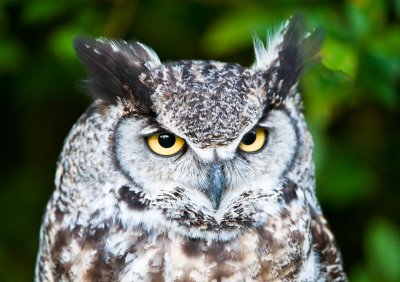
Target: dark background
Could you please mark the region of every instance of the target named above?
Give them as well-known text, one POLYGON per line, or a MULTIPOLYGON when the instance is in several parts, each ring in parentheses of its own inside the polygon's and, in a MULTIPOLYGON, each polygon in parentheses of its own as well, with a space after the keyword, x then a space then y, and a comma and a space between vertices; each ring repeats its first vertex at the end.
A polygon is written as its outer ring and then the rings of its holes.
POLYGON ((0 2, 0 82, 1 104, 0 123, 1 127, 0 166, 0 281, 32 281, 41 218, 46 204, 52 192, 56 161, 64 139, 72 125, 91 101, 78 87, 85 74, 74 53, 71 42, 77 34, 138 39, 154 48, 162 60, 191 59, 213 59, 237 62, 248 66, 253 62, 252 35, 255 31, 264 39, 268 27, 278 24, 296 11, 302 11, 311 26, 324 26, 327 35, 322 51, 323 59, 321 64, 312 68, 304 77, 300 86, 305 99, 306 115, 316 143, 317 193, 343 254, 346 269, 351 281, 400 281, 400 180, 400 107, 399 103, 400 69, 400 0, 306 1, 247 1, 245 5, 238 1, 145 1, 135 2, 113 1, 4 1, 0 2))

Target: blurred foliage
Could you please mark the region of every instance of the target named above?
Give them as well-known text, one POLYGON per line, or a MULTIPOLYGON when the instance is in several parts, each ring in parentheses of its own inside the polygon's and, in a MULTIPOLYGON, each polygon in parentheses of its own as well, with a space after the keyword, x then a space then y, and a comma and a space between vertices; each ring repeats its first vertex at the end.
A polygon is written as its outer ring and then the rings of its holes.
POLYGON ((90 103, 90 99, 79 91, 78 82, 86 76, 75 55, 71 43, 75 35, 81 34, 139 39, 154 48, 163 60, 196 58, 225 60, 250 65, 253 59, 251 36, 255 32, 265 39, 268 26, 276 26, 296 11, 303 11, 311 27, 322 26, 326 29, 326 39, 321 53, 322 61, 305 75, 300 85, 304 97, 307 118, 316 143, 317 192, 324 210, 331 224, 344 257, 345 267, 351 281, 400 281, 400 196, 399 186, 400 159, 399 100, 400 76, 400 1, 369 0, 313 1, 301 0, 239 2, 235 1, 81 1, 4 1, 0 2, 0 75, 2 146, 0 146, 1 160, 0 214, 4 215, 0 235, 0 281, 32 281, 41 217, 52 191, 56 160, 64 138, 74 122, 90 103))

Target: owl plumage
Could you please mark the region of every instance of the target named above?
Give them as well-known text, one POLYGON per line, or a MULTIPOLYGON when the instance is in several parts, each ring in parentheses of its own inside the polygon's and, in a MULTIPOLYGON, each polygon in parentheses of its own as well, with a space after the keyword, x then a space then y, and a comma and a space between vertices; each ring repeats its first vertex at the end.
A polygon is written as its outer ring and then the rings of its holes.
POLYGON ((339 251, 316 199, 312 139, 303 116, 302 101, 296 85, 305 66, 315 59, 322 41, 322 34, 318 29, 306 35, 302 18, 294 15, 269 41, 268 48, 255 39, 256 62, 249 68, 234 64, 211 61, 182 61, 161 63, 154 51, 141 43, 102 39, 77 39, 75 43, 77 54, 90 75, 87 85, 95 101, 73 127, 65 142, 58 164, 55 182, 56 188, 48 204, 41 230, 41 239, 36 270, 36 281, 346 281, 339 251))

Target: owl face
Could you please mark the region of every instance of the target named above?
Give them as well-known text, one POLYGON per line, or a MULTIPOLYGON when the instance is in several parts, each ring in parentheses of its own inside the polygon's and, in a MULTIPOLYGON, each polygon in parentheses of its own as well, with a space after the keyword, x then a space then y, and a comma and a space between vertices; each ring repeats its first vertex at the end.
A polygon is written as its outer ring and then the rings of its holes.
MULTIPOLYGON (((183 228, 185 233, 206 231, 217 232, 223 229, 235 233, 249 225, 260 223, 267 217, 265 202, 271 201, 268 208, 274 210, 278 195, 276 188, 280 186, 283 178, 295 157, 298 142, 295 129, 291 123, 291 117, 284 110, 272 110, 266 116, 243 125, 242 129, 231 128, 236 133, 230 141, 220 136, 219 142, 225 142, 220 145, 197 143, 197 137, 207 132, 208 123, 222 124, 227 121, 217 117, 206 122, 197 121, 199 127, 191 134, 169 124, 153 121, 149 119, 139 119, 132 117, 123 117, 117 125, 115 139, 115 157, 119 167, 137 187, 141 187, 142 196, 149 201, 149 207, 161 209, 165 217, 183 228), (173 143, 184 142, 174 149, 173 143), (171 152, 160 148, 173 148, 171 152), (162 137, 173 140, 168 143, 162 137), (156 145, 150 143, 155 141, 156 145)), ((241 112, 235 112, 237 120, 246 120, 241 112)), ((181 121, 181 126, 186 126, 185 121, 192 125, 192 120, 181 121)))
POLYGON ((273 40, 274 45, 265 48, 256 40, 256 62, 250 69, 239 65, 210 61, 181 61, 162 64, 153 50, 138 42, 128 43, 123 41, 78 39, 76 45, 78 55, 90 73, 89 87, 91 92, 103 107, 104 115, 117 111, 110 140, 110 155, 116 168, 127 180, 127 185, 114 188, 122 203, 120 221, 129 221, 133 210, 147 214, 146 221, 136 222, 145 226, 161 226, 187 237, 227 240, 250 228, 262 225, 272 216, 282 212, 287 194, 291 174, 296 173, 293 165, 306 148, 307 130, 298 123, 302 118, 296 85, 304 64, 314 56, 319 48, 309 48, 320 43, 320 34, 314 32, 305 38, 297 29, 299 23, 293 22, 284 25, 273 40))

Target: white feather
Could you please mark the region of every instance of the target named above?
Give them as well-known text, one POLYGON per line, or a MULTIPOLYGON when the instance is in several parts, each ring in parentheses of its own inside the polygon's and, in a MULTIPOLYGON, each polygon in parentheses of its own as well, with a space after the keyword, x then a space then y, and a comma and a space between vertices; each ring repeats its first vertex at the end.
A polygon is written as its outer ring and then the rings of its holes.
POLYGON ((255 70, 268 69, 271 65, 278 57, 279 47, 283 40, 284 35, 289 23, 289 19, 288 21, 278 27, 275 32, 272 30, 267 31, 267 42, 266 46, 256 34, 253 40, 255 56, 255 61, 251 68, 255 70))
POLYGON ((151 48, 139 42, 138 41, 138 45, 139 45, 146 51, 149 56, 149 57, 151 60, 152 67, 157 67, 161 65, 161 62, 158 56, 155 51, 151 48))

